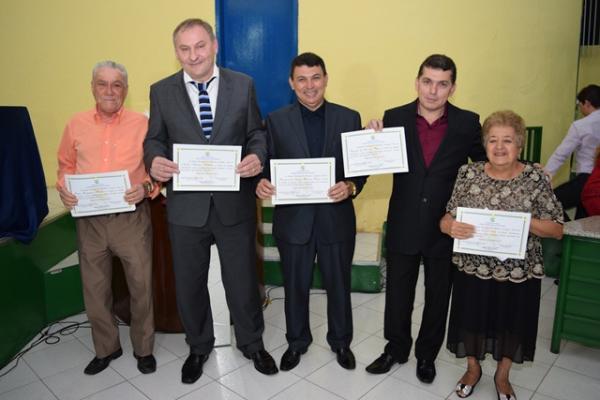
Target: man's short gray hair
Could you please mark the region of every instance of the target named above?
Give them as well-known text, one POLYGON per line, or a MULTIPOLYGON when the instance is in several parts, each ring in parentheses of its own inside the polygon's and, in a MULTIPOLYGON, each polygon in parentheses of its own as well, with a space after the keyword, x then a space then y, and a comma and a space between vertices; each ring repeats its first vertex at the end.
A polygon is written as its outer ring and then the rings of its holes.
POLYGON ((126 69, 123 65, 111 60, 107 60, 105 61, 101 61, 96 64, 93 69, 92 76, 92 83, 95 78, 98 71, 103 68, 109 68, 118 70, 121 74, 123 79, 126 86, 128 86, 128 74, 126 69))
POLYGON ((212 42, 215 40, 215 35, 212 26, 207 22, 199 18, 189 18, 179 23, 174 30, 172 36, 173 42, 175 45, 176 36, 181 32, 193 27, 198 26, 204 29, 208 34, 212 42))

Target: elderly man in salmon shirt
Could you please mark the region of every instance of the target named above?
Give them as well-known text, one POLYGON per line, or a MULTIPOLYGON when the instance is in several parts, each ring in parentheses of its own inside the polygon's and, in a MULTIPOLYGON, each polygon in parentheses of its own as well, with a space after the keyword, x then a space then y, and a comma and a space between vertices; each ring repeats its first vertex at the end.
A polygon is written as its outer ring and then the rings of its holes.
POLYGON ((63 204, 70 209, 78 204, 78 197, 68 190, 65 181, 65 174, 102 173, 123 170, 128 171, 131 187, 122 194, 127 203, 136 205, 135 211, 80 217, 76 218, 79 259, 86 310, 92 329, 95 356, 84 370, 85 374, 94 375, 106 369, 112 361, 122 355, 117 323, 112 311, 112 256, 120 257, 130 294, 131 320, 130 335, 138 370, 145 374, 156 371, 156 361, 153 355, 154 331, 152 292, 152 232, 148 199, 157 196, 159 187, 153 184, 143 165, 143 144, 148 124, 147 118, 142 114, 125 109, 123 105, 128 89, 128 75, 124 66, 113 61, 102 61, 93 68, 91 87, 96 103, 95 108, 75 114, 66 125, 58 151, 58 174, 57 187, 63 204))

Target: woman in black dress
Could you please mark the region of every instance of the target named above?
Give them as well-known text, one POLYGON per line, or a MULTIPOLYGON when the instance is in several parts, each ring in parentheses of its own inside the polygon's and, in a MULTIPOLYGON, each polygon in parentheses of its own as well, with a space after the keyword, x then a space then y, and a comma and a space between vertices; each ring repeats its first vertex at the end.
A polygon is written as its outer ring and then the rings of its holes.
POLYGON ((475 235, 474 225, 455 221, 457 207, 462 207, 531 213, 531 217, 525 259, 508 258, 503 260, 496 257, 454 252, 453 261, 456 267, 448 332, 447 348, 459 358, 467 357, 467 370, 457 384, 456 393, 462 399, 471 395, 482 374, 480 363, 489 352, 497 362, 497 369, 494 377, 498 399, 515 399, 514 391, 509 381, 509 372, 513 362, 533 361, 536 340, 541 286, 541 279, 544 275, 541 242, 542 237, 562 238, 563 209, 553 193, 548 179, 540 167, 520 162, 518 158, 525 140, 525 125, 523 119, 512 111, 498 111, 489 116, 483 124, 483 141, 489 161, 472 163, 461 167, 453 192, 446 209, 447 213, 440 221, 440 230, 455 239, 467 239, 475 235))

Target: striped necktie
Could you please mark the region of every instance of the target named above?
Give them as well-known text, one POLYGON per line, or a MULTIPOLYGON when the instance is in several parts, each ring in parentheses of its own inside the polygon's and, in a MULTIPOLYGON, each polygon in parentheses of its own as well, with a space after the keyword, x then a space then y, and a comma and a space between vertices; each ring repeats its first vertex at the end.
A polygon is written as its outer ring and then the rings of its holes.
POLYGON ((213 117, 211 109, 210 100, 207 90, 209 85, 216 77, 212 77, 208 82, 202 83, 196 83, 199 91, 199 112, 200 124, 207 140, 209 140, 211 136, 213 124, 213 117))

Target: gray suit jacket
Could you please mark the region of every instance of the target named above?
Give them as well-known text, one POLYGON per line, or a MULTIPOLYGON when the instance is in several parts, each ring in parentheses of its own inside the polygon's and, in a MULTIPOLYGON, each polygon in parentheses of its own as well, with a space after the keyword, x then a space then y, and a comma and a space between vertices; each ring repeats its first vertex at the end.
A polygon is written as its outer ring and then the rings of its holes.
MULTIPOLYGON (((144 160, 148 171, 156 155, 172 159, 172 144, 177 143, 187 144, 242 145, 242 157, 252 153, 257 155, 264 165, 266 157, 266 136, 257 102, 252 79, 246 75, 220 67, 219 90, 217 100, 217 109, 210 141, 207 141, 189 99, 181 71, 152 85, 150 91, 150 116, 148 132, 144 144, 144 160)), ((255 178, 241 178, 240 192, 173 192, 171 181, 167 185, 167 212, 169 222, 178 225, 199 227, 205 225, 210 208, 210 200, 212 195, 217 214, 222 224, 230 226, 255 217, 256 211, 254 190, 255 186, 255 178)))

